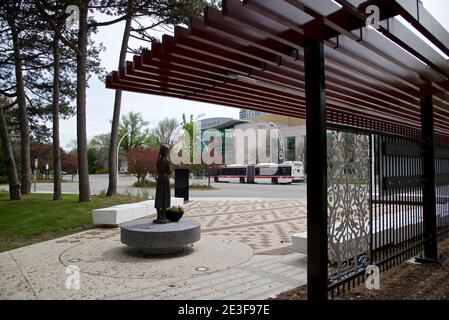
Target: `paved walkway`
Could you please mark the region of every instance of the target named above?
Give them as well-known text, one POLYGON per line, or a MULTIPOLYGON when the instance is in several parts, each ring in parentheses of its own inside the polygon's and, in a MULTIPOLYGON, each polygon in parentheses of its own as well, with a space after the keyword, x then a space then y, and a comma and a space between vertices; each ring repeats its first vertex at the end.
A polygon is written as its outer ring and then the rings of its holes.
POLYGON ((306 257, 292 251, 290 234, 305 229, 305 204, 300 201, 288 200, 282 201, 266 200, 224 201, 191 201, 185 205, 186 211, 185 216, 200 220, 202 224, 202 239, 184 252, 166 257, 143 258, 120 242, 119 229, 95 229, 6 252, 0 253, 0 299, 211 299, 264 299, 305 283, 306 279, 306 257), (80 288, 76 290, 66 288, 68 265, 76 266, 80 273, 80 288))
POLYGON ((200 220, 202 225, 202 233, 226 236, 233 238, 248 244, 253 248, 256 254, 266 254, 281 249, 291 250, 291 234, 300 231, 306 231, 306 204, 298 200, 284 200, 282 201, 270 199, 271 200, 251 200, 207 201, 193 201, 185 205, 186 211, 186 216, 200 220))

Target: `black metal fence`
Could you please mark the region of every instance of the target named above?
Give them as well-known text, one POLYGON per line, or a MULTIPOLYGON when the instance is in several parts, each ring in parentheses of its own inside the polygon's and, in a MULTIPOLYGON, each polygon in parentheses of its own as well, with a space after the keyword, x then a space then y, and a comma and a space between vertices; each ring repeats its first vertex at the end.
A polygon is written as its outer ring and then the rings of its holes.
MULTIPOLYGON (((382 134, 369 134, 370 173, 369 182, 356 175, 354 171, 348 173, 346 179, 352 182, 346 184, 351 187, 341 188, 340 192, 367 192, 366 183, 369 183, 368 197, 369 201, 368 226, 364 226, 359 214, 355 214, 355 210, 363 210, 363 206, 356 207, 351 205, 346 207, 352 220, 351 236, 344 238, 337 246, 343 248, 349 247, 343 242, 351 241, 358 244, 351 249, 357 251, 351 254, 340 253, 344 256, 339 258, 346 267, 335 270, 334 252, 329 251, 329 294, 330 298, 363 283, 365 279, 365 271, 368 265, 376 265, 382 271, 417 255, 422 251, 423 237, 423 164, 421 140, 382 134), (369 242, 364 248, 360 243, 365 243, 365 231, 368 227, 369 242)), ((440 241, 449 235, 449 145, 437 141, 435 157, 436 171, 436 208, 438 237, 440 241)), ((332 211, 335 187, 330 185, 328 196, 329 203, 328 216, 333 215, 332 211)), ((328 226, 329 243, 335 242, 335 235, 328 226)), ((353 196, 341 195, 342 202, 347 200, 353 196)), ((332 163, 332 157, 328 152, 328 160, 332 163)), ((352 133, 356 136, 361 133, 352 133)), ((328 223, 334 223, 328 219, 328 223)))
POLYGON ((372 246, 372 263, 383 267, 390 266, 412 255, 417 254, 422 244, 423 227, 422 204, 423 191, 421 141, 398 137, 374 135, 374 176, 373 191, 371 200, 372 214, 371 224, 372 246))
POLYGON ((449 144, 444 143, 437 141, 436 146, 435 159, 436 179, 436 185, 437 183, 436 192, 437 220, 437 233, 439 240, 449 236, 449 165, 449 144))

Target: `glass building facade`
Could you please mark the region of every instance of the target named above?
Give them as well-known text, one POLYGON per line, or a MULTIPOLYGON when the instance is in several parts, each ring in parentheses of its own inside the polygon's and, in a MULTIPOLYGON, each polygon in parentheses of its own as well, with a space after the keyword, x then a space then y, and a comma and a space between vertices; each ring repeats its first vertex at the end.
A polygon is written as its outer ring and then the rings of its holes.
POLYGON ((268 113, 257 111, 245 109, 240 109, 239 118, 241 120, 245 120, 249 118, 250 118, 267 114, 268 113))

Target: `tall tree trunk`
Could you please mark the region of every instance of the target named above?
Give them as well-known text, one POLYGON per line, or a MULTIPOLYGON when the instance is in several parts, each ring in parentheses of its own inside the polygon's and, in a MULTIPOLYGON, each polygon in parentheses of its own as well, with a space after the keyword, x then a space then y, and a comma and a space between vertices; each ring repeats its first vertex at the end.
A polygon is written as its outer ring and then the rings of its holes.
POLYGON ((14 20, 10 22, 11 32, 12 36, 14 56, 16 83, 16 91, 18 107, 18 114, 21 138, 21 190, 22 194, 27 194, 31 192, 31 171, 30 148, 30 133, 26 102, 23 76, 22 69, 22 59, 20 49, 20 43, 14 20))
POLYGON ((78 164, 79 186, 79 202, 90 202, 90 192, 88 168, 87 148, 86 125, 86 87, 87 83, 86 74, 87 45, 88 29, 87 21, 88 9, 88 1, 84 1, 80 6, 79 28, 78 37, 78 47, 79 53, 77 53, 77 148, 78 164))
MULTIPOLYGON (((109 174, 109 183, 107 192, 106 196, 111 196, 117 193, 117 152, 118 134, 120 118, 121 108, 122 90, 116 90, 115 93, 113 116, 111 127, 111 135, 110 140, 108 160, 109 174)), ((119 60, 119 68, 124 66, 127 52, 130 33, 131 27, 132 18, 130 15, 126 20, 125 26, 123 34, 122 42, 119 60)), ((128 0, 128 10, 132 10, 132 6, 133 0, 128 0)))
POLYGON ((3 112, 3 108, 0 106, 0 134, 2 149, 4 156, 4 160, 7 172, 7 176, 9 185, 10 200, 21 200, 21 193, 19 180, 17 174, 16 166, 11 145, 8 130, 3 112))
POLYGON ((61 200, 61 160, 60 147, 59 124, 60 112, 59 108, 60 96, 60 59, 59 38, 56 33, 53 42, 53 56, 54 60, 53 81, 53 99, 52 103, 53 125, 53 130, 52 134, 53 142, 53 179, 54 187, 53 200, 61 200))

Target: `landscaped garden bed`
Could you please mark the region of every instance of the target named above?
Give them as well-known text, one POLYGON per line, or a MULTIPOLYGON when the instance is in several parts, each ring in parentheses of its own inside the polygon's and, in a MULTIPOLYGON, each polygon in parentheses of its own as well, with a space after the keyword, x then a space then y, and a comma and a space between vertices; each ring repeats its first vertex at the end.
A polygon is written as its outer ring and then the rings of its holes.
MULTIPOLYGON (((446 260, 442 265, 424 265, 411 263, 407 262, 396 266, 380 274, 380 290, 368 290, 363 284, 340 295, 334 299, 353 300, 445 300, 449 299, 449 260, 446 260)), ((306 299, 307 290, 306 286, 302 286, 279 294, 275 299, 306 299)), ((449 257, 449 239, 439 243, 439 252, 445 257, 449 257)))

